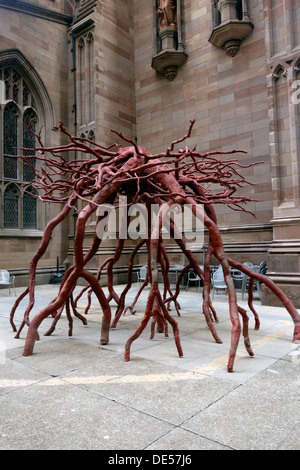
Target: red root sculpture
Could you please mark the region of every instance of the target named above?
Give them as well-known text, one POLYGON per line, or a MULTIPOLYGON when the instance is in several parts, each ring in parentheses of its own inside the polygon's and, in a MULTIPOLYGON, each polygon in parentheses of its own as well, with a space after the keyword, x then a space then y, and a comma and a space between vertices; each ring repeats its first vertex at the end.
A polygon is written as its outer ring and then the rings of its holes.
MULTIPOLYGON (((116 144, 106 148, 87 139, 71 136, 60 122, 60 129, 70 140, 69 144, 57 147, 44 148, 39 134, 35 134, 40 145, 39 149, 31 149, 40 164, 40 169, 34 169, 27 157, 18 156, 34 170, 36 177, 33 183, 38 190, 42 201, 61 204, 62 208, 58 215, 46 226, 41 244, 30 264, 28 287, 16 301, 10 316, 11 324, 15 332, 14 315, 21 300, 29 294, 29 302, 21 325, 17 333, 17 338, 25 324, 28 329, 23 355, 32 355, 40 323, 50 315, 54 318, 52 326, 46 334, 51 334, 65 307, 69 322, 69 334, 72 334, 72 318, 71 311, 85 323, 85 318, 76 311, 77 301, 85 290, 89 290, 89 299, 86 314, 89 308, 91 291, 95 293, 103 313, 100 344, 108 344, 110 327, 115 327, 119 319, 128 309, 134 314, 134 306, 143 288, 150 283, 150 289, 143 318, 135 332, 129 338, 125 346, 125 361, 130 360, 130 346, 139 336, 152 317, 151 336, 153 338, 155 325, 168 336, 168 323, 172 328, 179 357, 183 355, 179 334, 178 324, 169 312, 172 301, 179 316, 180 306, 177 300, 183 275, 191 268, 203 279, 203 296, 202 311, 215 342, 222 342, 217 333, 214 324, 218 319, 210 298, 210 261, 213 255, 217 258, 222 267, 227 287, 230 317, 232 325, 231 340, 227 370, 232 371, 241 332, 243 333, 245 347, 249 355, 254 355, 250 344, 247 312, 238 305, 230 268, 238 269, 250 277, 263 283, 276 294, 294 321, 294 342, 300 342, 300 315, 286 295, 265 275, 254 272, 226 255, 218 226, 214 204, 225 204, 234 210, 247 211, 244 206, 253 198, 236 194, 238 188, 251 184, 239 173, 243 168, 258 164, 243 165, 234 159, 226 159, 225 155, 237 153, 237 151, 200 153, 187 147, 175 151, 175 146, 189 138, 195 121, 191 121, 188 133, 183 137, 173 142, 165 152, 154 155, 121 134, 113 131, 130 146, 121 147, 116 144), (95 234, 93 242, 87 253, 83 254, 83 243, 86 224, 89 218, 97 209, 105 204, 118 204, 118 195, 126 195, 129 206, 140 201, 150 210, 152 204, 159 204, 159 213, 152 231, 149 227, 146 238, 138 242, 129 259, 128 282, 120 297, 116 294, 113 284, 113 267, 122 254, 124 240, 118 240, 115 255, 105 260, 100 267, 96 276, 86 269, 87 263, 95 256, 102 240, 95 234), (74 264, 65 273, 57 297, 30 320, 30 313, 34 305, 35 276, 37 264, 47 249, 53 229, 64 220, 80 199, 85 205, 78 215, 74 240, 74 264), (178 229, 169 212, 173 203, 182 207, 188 204, 196 217, 202 221, 209 234, 209 243, 202 272, 195 257, 183 236, 177 236, 178 229), (169 264, 162 234, 162 227, 165 221, 169 221, 170 233, 187 260, 187 265, 181 273, 176 284, 175 292, 171 291, 168 275, 169 264), (125 307, 126 294, 130 290, 135 254, 146 245, 148 256, 148 270, 146 279, 130 307, 125 307), (74 301, 73 293, 80 277, 85 279, 88 284, 74 301), (107 299, 99 282, 105 266, 109 295, 107 299), (62 156, 71 152, 80 152, 88 157, 71 160, 62 156), (117 302, 117 310, 113 319, 109 302, 113 299, 117 302), (162 271, 164 290, 162 294, 159 289, 159 267, 162 271)), ((260 327, 259 321, 250 297, 248 304, 256 317, 256 328, 260 327)))

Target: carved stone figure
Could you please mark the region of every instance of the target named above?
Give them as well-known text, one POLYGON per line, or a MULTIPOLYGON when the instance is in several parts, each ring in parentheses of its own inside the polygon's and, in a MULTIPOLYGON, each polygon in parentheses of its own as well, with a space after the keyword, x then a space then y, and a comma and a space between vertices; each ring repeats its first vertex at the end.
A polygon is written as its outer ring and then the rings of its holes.
POLYGON ((176 0, 158 0, 158 6, 157 13, 159 25, 160 28, 164 28, 170 26, 175 26, 177 22, 176 19, 176 0))

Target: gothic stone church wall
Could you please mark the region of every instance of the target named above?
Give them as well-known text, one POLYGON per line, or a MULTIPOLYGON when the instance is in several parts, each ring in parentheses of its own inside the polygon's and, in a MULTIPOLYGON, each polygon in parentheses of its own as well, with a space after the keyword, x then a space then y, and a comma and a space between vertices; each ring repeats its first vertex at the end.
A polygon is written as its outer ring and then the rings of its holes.
MULTIPOLYGON (((239 50, 235 57, 228 56, 223 49, 215 47, 208 41, 212 28, 212 2, 208 1, 197 2, 189 1, 182 2, 183 40, 188 57, 186 62, 178 71, 176 78, 172 81, 168 81, 165 76, 150 68, 153 46, 147 39, 153 29, 153 9, 151 3, 146 1, 138 2, 135 26, 136 58, 136 83, 137 133, 140 143, 155 152, 167 147, 171 140, 186 133, 190 119, 196 119, 194 130, 187 144, 191 147, 196 144, 199 151, 240 149, 249 153, 236 156, 243 163, 264 162, 260 165, 243 170, 243 174, 256 185, 247 189, 247 193, 262 202, 250 204, 249 208, 257 217, 219 207, 216 208, 226 250, 233 258, 258 264, 268 256, 268 249, 272 239, 272 192, 270 174, 268 95, 266 76, 264 13, 261 1, 250 1, 251 9, 251 20, 255 26, 251 35, 242 42, 239 50)), ((203 260, 200 252, 199 261, 203 260)))
MULTIPOLYGON (((140 143, 155 153, 168 146, 171 140, 181 135, 187 130, 190 119, 196 119, 195 129, 188 143, 191 147, 197 143, 199 151, 242 149, 249 153, 238 157, 243 164, 263 162, 242 172, 256 185, 246 191, 260 201, 247 206, 256 216, 217 207, 218 219, 226 249, 230 256, 243 262, 248 261, 258 264, 267 259, 269 275, 290 295, 295 304, 300 305, 300 273, 299 165, 299 104, 291 101, 293 83, 299 78, 300 43, 299 24, 300 9, 296 2, 282 0, 242 2, 254 27, 252 32, 242 42, 235 56, 227 55, 224 50, 211 44, 208 39, 212 33, 212 7, 219 2, 209 1, 195 2, 187 0, 181 3, 182 37, 188 58, 185 64, 178 69, 176 78, 169 82, 164 75, 150 68, 151 58, 157 51, 148 39, 155 28, 155 12, 151 3, 144 0, 135 3, 136 98, 137 120, 137 133, 140 143)), ((271 296, 267 289, 263 289, 263 302, 276 304, 277 300, 271 296)), ((222 1, 224 11, 231 2, 222 1)))
MULTIPOLYGON (((43 126, 41 136, 46 145, 60 145, 64 140, 56 127, 61 119, 68 127, 68 109, 72 102, 68 103, 68 75, 69 63, 68 30, 70 22, 70 10, 66 8, 67 2, 56 2, 40 0, 29 2, 17 1, 12 2, 0 1, 0 66, 2 73, 1 104, 0 102, 1 124, 0 139, 1 143, 0 186, 0 268, 7 269, 17 277, 16 286, 25 285, 30 261, 40 243, 45 224, 57 213, 58 207, 52 207, 48 204, 42 204, 37 199, 35 220, 30 227, 26 227, 24 208, 24 195, 22 187, 24 174, 20 163, 17 175, 5 175, 3 155, 5 148, 3 122, 5 105, 13 101, 19 114, 16 132, 16 143, 22 146, 23 132, 26 123, 22 119, 26 105, 30 104, 38 119, 37 126, 43 126), (9 185, 14 188, 19 200, 14 208, 18 212, 16 220, 6 220, 4 204, 4 193, 9 185), (4 79, 10 72, 18 76, 18 95, 6 95, 4 79), (32 98, 30 103, 23 103, 22 90, 26 86, 30 89, 32 98)), ((56 271, 57 255, 61 263, 66 255, 68 228, 64 226, 55 230, 48 250, 39 263, 37 281, 42 282, 49 282, 52 272, 56 271)))

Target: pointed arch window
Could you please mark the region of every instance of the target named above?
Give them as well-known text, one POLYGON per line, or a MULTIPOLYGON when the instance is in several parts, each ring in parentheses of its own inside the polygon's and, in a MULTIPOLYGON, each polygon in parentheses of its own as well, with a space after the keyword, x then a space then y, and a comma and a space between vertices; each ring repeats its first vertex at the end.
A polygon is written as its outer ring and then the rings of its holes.
POLYGON ((4 228, 19 228, 19 192, 18 188, 14 185, 9 185, 6 189, 4 195, 4 228))
POLYGON ((4 157, 4 178, 18 180, 18 161, 15 155, 17 154, 18 136, 18 109, 14 102, 10 102, 5 106, 4 111, 4 127, 3 131, 4 157))
POLYGON ((78 116, 80 128, 85 128, 95 121, 95 109, 94 88, 95 84, 94 77, 94 39, 93 34, 91 31, 77 38, 77 64, 76 68, 77 72, 78 87, 77 94, 78 116))
POLYGON ((21 77, 17 71, 12 67, 6 67, 3 71, 3 78, 5 85, 5 99, 8 100, 12 100, 16 102, 17 104, 19 101, 19 96, 21 88, 21 77))
POLYGON ((37 229, 37 201, 34 195, 34 182, 36 162, 35 154, 36 138, 30 129, 35 132, 39 125, 35 99, 31 90, 24 77, 12 66, 3 66, 0 70, 0 80, 2 84, 2 93, 0 105, 0 146, 0 185, 2 197, 0 203, 3 208, 3 217, 0 221, 0 229, 37 229), (22 163, 16 156, 22 154, 26 157, 28 165, 22 163), (24 191, 23 183, 31 183, 29 192, 24 191), (22 148, 28 148, 28 150, 19 150, 22 148))
POLYGON ((37 117, 35 112, 30 108, 25 111, 23 118, 23 147, 30 149, 31 150, 24 150, 23 155, 27 157, 26 159, 28 163, 23 165, 23 182, 31 182, 34 180, 35 176, 34 170, 36 165, 36 160, 34 156, 34 151, 36 144, 36 138, 33 132, 35 132, 36 128, 36 123, 37 117))
POLYGON ((34 191, 31 187, 30 187, 26 189, 26 190, 23 197, 23 228, 25 229, 29 229, 36 228, 36 195, 34 191))

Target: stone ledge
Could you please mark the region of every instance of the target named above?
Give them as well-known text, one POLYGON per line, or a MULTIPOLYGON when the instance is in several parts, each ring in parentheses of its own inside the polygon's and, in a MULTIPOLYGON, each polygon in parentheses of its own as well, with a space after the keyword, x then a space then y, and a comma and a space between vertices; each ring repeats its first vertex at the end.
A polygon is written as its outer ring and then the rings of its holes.
POLYGON ((234 57, 238 51, 241 43, 253 30, 254 26, 251 21, 237 20, 228 20, 213 28, 208 41, 216 47, 224 49, 229 56, 234 57))
POLYGON ((168 50, 164 50, 159 53, 152 58, 152 62, 151 66, 158 72, 165 75, 168 80, 172 81, 176 77, 177 73, 177 69, 183 65, 186 61, 188 56, 185 52, 177 50, 170 49, 168 50))
POLYGON ((0 230, 0 238, 42 238, 43 236, 43 231, 37 230, 32 230, 10 229, 6 229, 4 230, 0 230))

